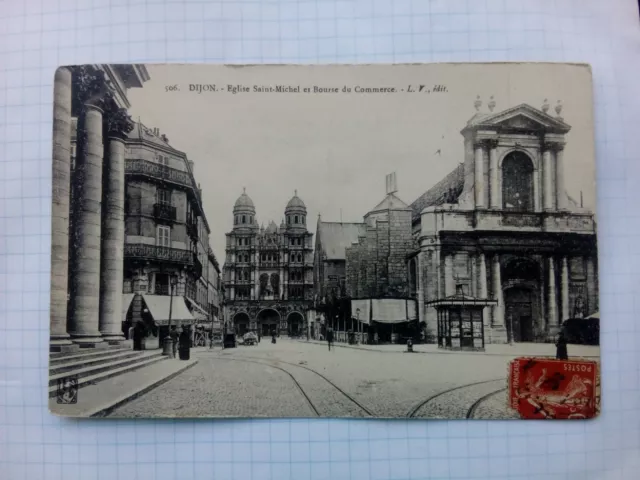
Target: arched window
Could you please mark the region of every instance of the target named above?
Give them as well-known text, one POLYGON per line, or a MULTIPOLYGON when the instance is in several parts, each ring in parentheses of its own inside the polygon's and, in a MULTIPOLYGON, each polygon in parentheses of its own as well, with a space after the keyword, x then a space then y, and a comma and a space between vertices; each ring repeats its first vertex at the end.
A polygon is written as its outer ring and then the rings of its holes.
POLYGON ((234 224, 237 225, 238 223, 238 216, 234 216, 234 224))
POLYGON ((299 217, 296 215, 294 219, 294 223, 297 224, 299 223, 299 217))
POLYGON ((300 217, 302 218, 301 223, 304 224, 305 222, 305 216, 300 217))
POLYGON ((503 209, 515 211, 533 211, 534 207, 533 196, 533 165, 531 159, 523 152, 516 151, 507 155, 503 161, 502 166, 502 193, 503 209))
POLYGON ((287 216, 287 223, 290 224, 291 224, 291 216, 287 216))
POLYGON ((245 224, 246 222, 246 215, 242 215, 242 223, 245 224))

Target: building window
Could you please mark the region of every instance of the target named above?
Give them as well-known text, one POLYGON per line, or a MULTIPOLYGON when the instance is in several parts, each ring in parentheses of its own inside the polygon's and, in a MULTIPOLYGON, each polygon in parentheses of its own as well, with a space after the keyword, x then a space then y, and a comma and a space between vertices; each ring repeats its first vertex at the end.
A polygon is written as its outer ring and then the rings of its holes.
POLYGON ((167 189, 159 188, 156 191, 156 199, 157 203, 167 205, 171 205, 171 191, 167 189))
POLYGON ((291 217, 289 216, 287 216, 287 223, 290 224, 291 224, 291 217))
POLYGON ((162 165, 169 166, 169 157, 165 155, 158 154, 157 157, 157 161, 162 165))
POLYGON ((299 223, 299 217, 296 215, 294 218, 294 223, 297 224, 299 223))
POLYGON ((303 225, 305 222, 305 216, 302 216, 301 219, 302 219, 301 222, 303 225))
POLYGON ((171 245, 170 233, 171 231, 170 227, 161 225, 157 226, 157 245, 163 247, 170 247, 171 245))
POLYGON ((519 211, 533 211, 533 164, 529 157, 523 152, 516 151, 507 155, 503 161, 502 166, 502 185, 503 207, 506 210, 519 211))
POLYGON ((244 215, 242 215, 242 223, 245 224, 246 222, 246 216, 244 215))

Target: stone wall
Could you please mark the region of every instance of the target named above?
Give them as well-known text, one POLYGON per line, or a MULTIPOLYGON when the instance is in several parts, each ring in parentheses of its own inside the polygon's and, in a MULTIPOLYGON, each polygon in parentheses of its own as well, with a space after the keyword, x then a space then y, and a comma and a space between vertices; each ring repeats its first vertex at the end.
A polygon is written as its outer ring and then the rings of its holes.
POLYGON ((386 297, 409 296, 408 272, 406 259, 413 249, 412 240, 411 209, 390 210, 386 219, 378 219, 374 226, 367 226, 366 235, 359 238, 359 242, 346 249, 346 259, 347 295, 353 298, 368 297, 386 297))

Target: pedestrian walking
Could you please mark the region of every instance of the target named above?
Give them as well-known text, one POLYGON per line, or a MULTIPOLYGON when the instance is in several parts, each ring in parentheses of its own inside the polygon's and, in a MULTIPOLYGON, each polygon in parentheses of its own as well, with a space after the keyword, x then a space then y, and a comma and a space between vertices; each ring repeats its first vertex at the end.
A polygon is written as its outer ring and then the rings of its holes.
POLYGON ((175 325, 174 324, 171 328, 170 334, 169 334, 172 341, 172 349, 173 359, 174 357, 175 359, 178 346, 179 334, 175 325))
POLYGON ((330 327, 327 331, 327 335, 326 336, 328 344, 328 349, 330 352, 334 337, 334 333, 332 329, 330 327))
POLYGON ((561 360, 568 360, 567 341, 566 337, 563 331, 561 331, 558 336, 556 344, 556 359, 561 360))
POLYGON ((189 327, 183 327, 180 335, 178 340, 179 344, 179 356, 180 360, 190 360, 190 352, 191 340, 190 331, 189 327))

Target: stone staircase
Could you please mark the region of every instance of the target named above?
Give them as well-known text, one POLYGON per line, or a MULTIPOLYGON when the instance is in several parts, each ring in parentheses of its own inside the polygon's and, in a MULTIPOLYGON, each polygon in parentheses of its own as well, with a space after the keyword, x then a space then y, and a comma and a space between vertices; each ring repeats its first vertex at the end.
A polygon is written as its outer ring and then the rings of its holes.
POLYGON ((73 377, 77 378, 78 388, 95 384, 118 375, 133 371, 165 360, 167 357, 162 355, 162 350, 134 351, 128 346, 118 346, 97 350, 83 350, 67 353, 50 353, 49 374, 49 397, 55 397, 57 393, 58 380, 73 377))

